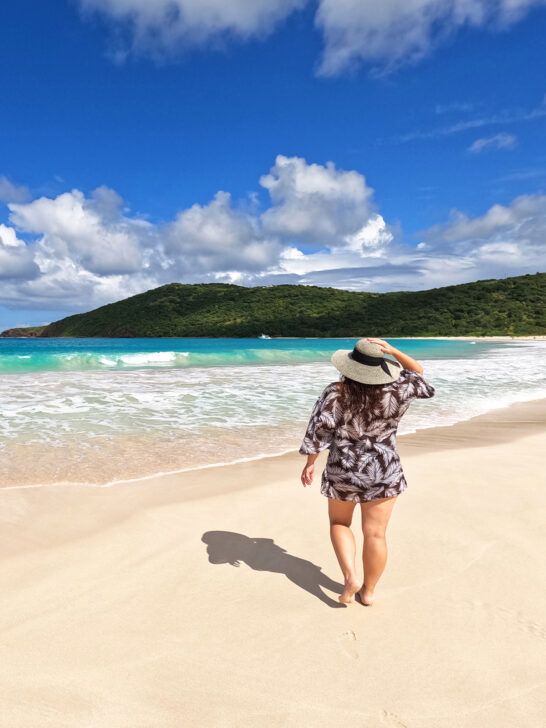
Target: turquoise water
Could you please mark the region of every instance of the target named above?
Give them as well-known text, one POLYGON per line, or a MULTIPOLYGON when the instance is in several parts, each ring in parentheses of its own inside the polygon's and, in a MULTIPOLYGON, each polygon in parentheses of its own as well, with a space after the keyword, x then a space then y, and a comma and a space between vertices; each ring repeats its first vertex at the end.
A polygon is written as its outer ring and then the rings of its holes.
MULTIPOLYGON (((329 361, 332 352, 339 348, 352 349, 354 339, 0 339, 0 485, 6 487, 62 482, 100 484, 162 472, 171 472, 298 449, 313 404, 325 385, 340 377, 329 361)), ((400 424, 400 433, 457 422, 514 402, 546 397, 544 366, 546 341, 514 341, 390 340, 396 347, 415 357, 424 367, 424 376, 437 388, 434 399, 414 402, 400 424)))
MULTIPOLYGON (((7 338, 0 340, 0 373, 18 373, 48 371, 72 371, 175 367, 179 368, 241 365, 302 363, 317 361, 328 361, 333 351, 340 348, 353 348, 356 339, 203 339, 198 338, 176 339, 137 339, 79 338, 57 339, 7 338)), ((494 345, 481 342, 478 347, 466 341, 416 340, 392 339, 396 346, 406 351, 416 358, 431 359, 452 359, 478 356, 485 349, 494 345)))

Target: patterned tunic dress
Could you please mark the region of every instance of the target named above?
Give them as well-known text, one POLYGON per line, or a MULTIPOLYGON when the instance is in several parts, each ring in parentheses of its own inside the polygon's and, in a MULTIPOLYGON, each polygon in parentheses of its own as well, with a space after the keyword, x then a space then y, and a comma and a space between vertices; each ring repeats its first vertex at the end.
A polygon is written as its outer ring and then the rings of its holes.
POLYGON ((407 484, 396 447, 396 434, 399 422, 414 398, 431 398, 436 391, 420 374, 412 370, 403 369, 397 380, 382 387, 382 395, 375 409, 360 415, 354 415, 341 406, 339 382, 333 382, 325 388, 315 405, 299 452, 303 454, 313 454, 329 448, 327 463, 322 475, 320 492, 326 497, 344 501, 363 502, 397 495, 406 490, 407 484))

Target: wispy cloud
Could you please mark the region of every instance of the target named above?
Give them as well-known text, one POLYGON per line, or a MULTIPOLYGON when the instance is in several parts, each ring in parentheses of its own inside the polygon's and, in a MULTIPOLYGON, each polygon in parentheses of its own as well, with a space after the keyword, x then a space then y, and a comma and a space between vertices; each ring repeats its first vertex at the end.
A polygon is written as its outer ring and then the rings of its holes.
POLYGON ((432 139, 456 134, 470 129, 483 127, 493 125, 503 125, 534 120, 546 116, 546 96, 542 101, 540 105, 532 109, 506 109, 489 116, 462 121, 449 125, 438 127, 428 130, 417 130, 401 135, 392 137, 386 141, 393 143, 405 143, 410 141, 432 139))
POLYGON ((475 104, 468 102, 452 102, 445 104, 436 104, 434 111, 437 115, 455 112, 464 112, 473 110, 475 108, 475 104))
POLYGON ((538 168, 534 169, 526 169, 514 170, 496 178, 492 181, 496 183, 501 182, 524 181, 524 180, 542 178, 546 177, 546 168, 538 168))
MULTIPOLYGON (((312 5, 316 8, 314 23, 323 35, 324 50, 317 67, 318 75, 334 76, 362 65, 369 65, 371 76, 385 76, 403 66, 419 62, 465 27, 504 30, 520 20, 535 6, 543 5, 546 0, 422 0, 317 0, 312 5)), ((226 43, 267 37, 292 14, 312 4, 309 0, 77 0, 84 17, 99 13, 109 19, 114 26, 109 57, 115 63, 123 63, 130 54, 147 55, 156 60, 173 59, 183 51, 197 47, 221 47, 226 43)))
POLYGON ((26 202, 31 199, 31 194, 29 188, 25 186, 12 183, 6 176, 0 176, 0 202, 8 203, 13 202, 17 203, 20 202, 26 202))
POLYGON ((474 141, 468 148, 469 153, 477 154, 487 149, 513 149, 517 144, 517 137, 514 135, 502 132, 493 136, 480 138, 474 141))

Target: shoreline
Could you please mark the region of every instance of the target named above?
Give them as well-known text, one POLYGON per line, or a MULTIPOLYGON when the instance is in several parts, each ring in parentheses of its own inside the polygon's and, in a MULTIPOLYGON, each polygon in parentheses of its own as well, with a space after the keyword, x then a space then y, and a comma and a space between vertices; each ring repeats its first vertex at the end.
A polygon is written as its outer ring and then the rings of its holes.
POLYGON ((542 341, 546 341, 546 335, 538 334, 536 335, 530 335, 512 336, 508 335, 504 336, 500 335, 494 336, 450 336, 416 337, 412 336, 406 337, 394 337, 398 339, 419 340, 469 340, 492 341, 509 341, 513 340, 536 341, 534 340, 542 341))
MULTIPOLYGON (((518 401, 489 410, 484 413, 451 424, 423 427, 411 433, 398 434, 396 440, 401 457, 416 452, 430 452, 461 447, 481 447, 490 444, 496 436, 498 442, 507 443, 518 439, 533 430, 536 423, 541 421, 541 412, 546 409, 546 398, 518 401), (517 430, 505 427, 506 424, 519 425, 517 430)), ((127 478, 122 478, 104 483, 75 482, 67 481, 0 486, 0 494, 7 491, 59 488, 102 490, 124 487, 132 484, 137 487, 153 481, 171 481, 179 477, 186 479, 194 475, 200 482, 211 471, 221 471, 228 469, 246 468, 252 473, 262 462, 267 468, 270 461, 296 460, 303 465, 304 459, 295 448, 271 454, 261 454, 224 462, 207 464, 167 471, 163 471, 127 478)), ((319 455, 318 464, 324 462, 328 454, 326 450, 319 455)))
MULTIPOLYGON (((537 335, 505 336, 500 335, 494 336, 399 336, 394 337, 385 335, 379 335, 373 338, 380 338, 391 341, 410 340, 417 340, 476 341, 508 342, 509 341, 546 341, 546 335, 538 334, 537 335)), ((356 339, 359 337, 271 337, 271 340, 288 340, 292 339, 319 340, 323 339, 330 340, 339 340, 356 339)))
MULTIPOLYGON (((542 426, 546 431, 546 398, 514 403, 490 410, 486 413, 449 425, 437 425, 397 436, 397 447, 403 463, 406 457, 446 450, 486 447, 494 443, 510 443, 535 432, 542 426)), ((258 479, 258 473, 262 465, 269 469, 282 470, 287 463, 297 465, 294 475, 298 476, 306 459, 295 449, 278 454, 259 456, 229 463, 208 465, 194 469, 157 474, 133 479, 115 481, 105 486, 86 486, 101 488, 116 488, 134 485, 138 487, 150 482, 168 485, 176 482, 177 477, 188 481, 193 475, 197 483, 192 485, 187 494, 190 498, 205 485, 210 470, 232 475, 234 479, 241 478, 237 490, 252 488, 258 479)), ((316 462, 318 472, 324 466, 328 450, 321 452, 316 462)), ((201 492, 201 497, 213 497, 219 490, 209 484, 206 495, 201 492)), ((180 493, 183 499, 187 493, 180 493)))
MULTIPOLYGON (((433 341, 459 341, 500 342, 498 343, 513 341, 546 341, 546 335, 538 334, 536 335, 508 336, 403 336, 397 336, 379 335, 373 338, 381 338, 388 341, 407 341, 412 340, 433 341)), ((281 337, 271 336, 269 340, 312 340, 316 341, 325 340, 342 340, 358 339, 358 336, 348 337, 281 337)))
MULTIPOLYGON (((318 341, 281 341, 257 347, 266 351, 250 356, 231 351, 252 342, 193 342, 200 351, 226 349, 230 355, 209 358, 180 356, 174 351, 195 348, 188 342, 135 341, 134 350, 146 350, 146 356, 125 357, 120 352, 106 364, 117 363, 124 366, 101 366, 93 352, 71 355, 73 370, 15 373, 5 379, 2 397, 7 413, 0 480, 0 488, 33 487, 70 484, 103 487, 159 476, 221 467, 242 460, 278 456, 300 446, 298 440, 307 418, 296 424, 313 401, 311 394, 312 381, 327 381, 326 377, 337 374, 327 361, 332 351, 345 343, 318 341), (270 420, 262 390, 276 407, 274 432, 268 424, 270 420), (250 385, 240 394, 241 410, 233 388, 241 385, 250 385), (157 356, 153 353, 163 348, 174 350, 157 356), (169 359, 168 367, 153 363, 169 359), (211 384, 221 395, 212 397, 211 384), (288 411, 296 405, 297 419, 288 411), (206 397, 202 405, 197 401, 204 393, 206 397), (31 398, 37 407, 28 406, 31 398), (301 349, 303 356, 293 356, 301 349)), ((444 346, 442 341, 392 342, 404 350, 431 350, 431 360, 423 363, 434 374, 444 378, 445 393, 428 411, 417 409, 402 424, 398 435, 421 427, 427 429, 460 420, 512 401, 546 396, 546 389, 534 373, 546 345, 545 341, 476 342, 477 349, 471 349, 467 342, 453 342, 455 346, 444 346), (472 407, 467 406, 460 390, 464 379, 472 407)), ((50 366, 65 366, 63 354, 59 360, 43 359, 50 366)), ((98 346, 99 353, 111 348, 113 340, 98 346)), ((65 341, 70 352, 83 347, 65 341)))

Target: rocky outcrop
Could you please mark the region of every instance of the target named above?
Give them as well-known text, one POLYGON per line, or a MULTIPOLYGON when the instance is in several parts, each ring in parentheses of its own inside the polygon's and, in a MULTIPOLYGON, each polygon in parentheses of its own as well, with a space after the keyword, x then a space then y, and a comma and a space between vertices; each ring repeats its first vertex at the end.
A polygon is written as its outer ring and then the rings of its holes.
POLYGON ((37 327, 25 327, 8 329, 0 333, 0 337, 37 337, 41 335, 45 327, 43 326, 39 326, 37 327))

